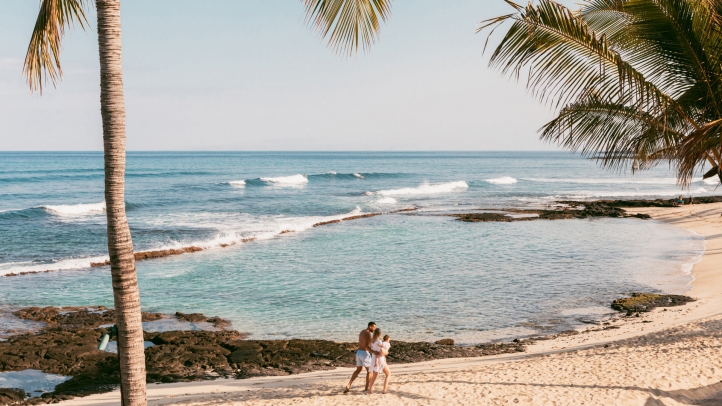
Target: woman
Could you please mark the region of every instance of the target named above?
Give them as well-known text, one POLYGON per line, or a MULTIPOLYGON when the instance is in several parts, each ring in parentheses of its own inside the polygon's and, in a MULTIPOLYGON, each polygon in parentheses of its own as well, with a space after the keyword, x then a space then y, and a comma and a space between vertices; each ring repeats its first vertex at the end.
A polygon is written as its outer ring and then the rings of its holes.
POLYGON ((369 371, 371 374, 368 393, 372 393, 374 384, 379 372, 383 371, 385 376, 382 394, 386 393, 390 376, 390 370, 386 362, 386 357, 390 348, 390 335, 383 336, 383 342, 381 339, 381 330, 377 328, 374 332, 372 338, 371 351, 372 349, 371 367, 369 371))

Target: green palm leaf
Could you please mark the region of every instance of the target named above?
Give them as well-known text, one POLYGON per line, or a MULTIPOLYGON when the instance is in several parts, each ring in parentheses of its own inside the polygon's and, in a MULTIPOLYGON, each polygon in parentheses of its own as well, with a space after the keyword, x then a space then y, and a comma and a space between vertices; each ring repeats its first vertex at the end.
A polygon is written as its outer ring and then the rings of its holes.
POLYGON ((523 7, 506 0, 517 12, 482 22, 482 29, 512 21, 511 26, 491 57, 490 66, 519 78, 525 68, 530 92, 544 102, 552 102, 558 109, 558 116, 542 128, 541 139, 595 158, 604 166, 617 169, 628 168, 632 162, 643 162, 646 169, 666 159, 677 168, 680 184, 688 184, 695 170, 708 162, 719 168, 721 158, 722 108, 722 0, 590 0, 575 12, 551 0, 545 0, 523 7))
POLYGON ((380 28, 380 20, 385 21, 390 17, 391 5, 391 0, 305 0, 307 22, 316 27, 322 37, 328 37, 328 45, 335 51, 341 54, 354 54, 360 48, 367 50, 376 42, 380 28))
POLYGON ((42 0, 39 13, 34 28, 24 64, 23 73, 26 77, 31 90, 42 92, 44 82, 49 78, 54 85, 62 76, 60 60, 61 41, 65 33, 65 28, 73 26, 76 22, 84 29, 87 22, 84 12, 87 0, 42 0))
POLYGON ((655 153, 654 159, 660 159, 659 151, 674 147, 683 136, 678 127, 685 128, 685 123, 681 120, 669 120, 670 115, 662 114, 655 116, 637 108, 620 103, 610 103, 594 95, 589 95, 576 102, 564 107, 556 118, 541 128, 541 140, 557 143, 565 148, 596 159, 604 166, 616 169, 624 169, 633 162, 638 161, 646 162, 648 167, 654 164, 650 160, 655 153))

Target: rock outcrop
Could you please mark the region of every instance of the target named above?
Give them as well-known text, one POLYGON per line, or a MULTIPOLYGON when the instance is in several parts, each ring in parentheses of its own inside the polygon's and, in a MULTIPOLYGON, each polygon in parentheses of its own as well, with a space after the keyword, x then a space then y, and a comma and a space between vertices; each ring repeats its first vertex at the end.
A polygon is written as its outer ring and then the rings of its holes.
MULTIPOLYGON (((153 251, 149 251, 135 252, 134 255, 136 261, 149 259, 160 258, 175 255, 180 255, 186 253, 201 251, 204 249, 196 246, 190 246, 177 249, 157 250, 153 251)), ((93 262, 89 265, 92 267, 97 267, 106 266, 110 265, 110 261, 108 260, 102 262, 93 262)))
POLYGON ((696 300, 688 296, 678 295, 655 294, 649 293, 632 293, 631 297, 614 300, 611 305, 612 308, 619 311, 625 311, 629 313, 634 312, 648 312, 657 307, 671 307, 684 305, 685 304, 696 300))

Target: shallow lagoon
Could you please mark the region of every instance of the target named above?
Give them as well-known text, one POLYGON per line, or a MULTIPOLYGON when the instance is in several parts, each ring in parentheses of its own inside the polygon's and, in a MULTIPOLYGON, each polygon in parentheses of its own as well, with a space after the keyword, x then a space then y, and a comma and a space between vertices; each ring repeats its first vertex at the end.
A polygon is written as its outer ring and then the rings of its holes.
MULTIPOLYGON (((314 229, 268 241, 255 242, 176 257, 138 262, 139 273, 144 310, 160 312, 200 312, 233 320, 234 328, 252 334, 252 338, 322 338, 352 341, 357 331, 371 318, 395 338, 405 340, 432 340, 448 336, 463 344, 563 330, 587 320, 608 316, 610 300, 633 291, 661 291, 680 294, 688 290, 691 276, 685 273, 704 241, 673 226, 637 219, 606 219, 519 222, 511 223, 464 223, 445 216, 417 215, 387 215, 314 229)), ((113 305, 108 268, 8 277, 0 288, 1 302, 24 305, 113 305)))

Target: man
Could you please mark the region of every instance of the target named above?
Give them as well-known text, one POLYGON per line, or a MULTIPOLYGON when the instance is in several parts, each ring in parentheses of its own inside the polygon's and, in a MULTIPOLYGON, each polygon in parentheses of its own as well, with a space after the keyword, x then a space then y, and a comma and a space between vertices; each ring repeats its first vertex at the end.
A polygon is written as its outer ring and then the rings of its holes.
POLYGON ((364 367, 367 371, 366 378, 366 382, 365 391, 368 391, 368 387, 371 375, 369 369, 371 366, 371 348, 370 348, 372 337, 372 333, 376 330, 376 325, 373 321, 368 323, 368 327, 360 332, 359 339, 358 349, 356 353, 356 368, 348 384, 345 388, 344 393, 348 393, 352 384, 364 367))

